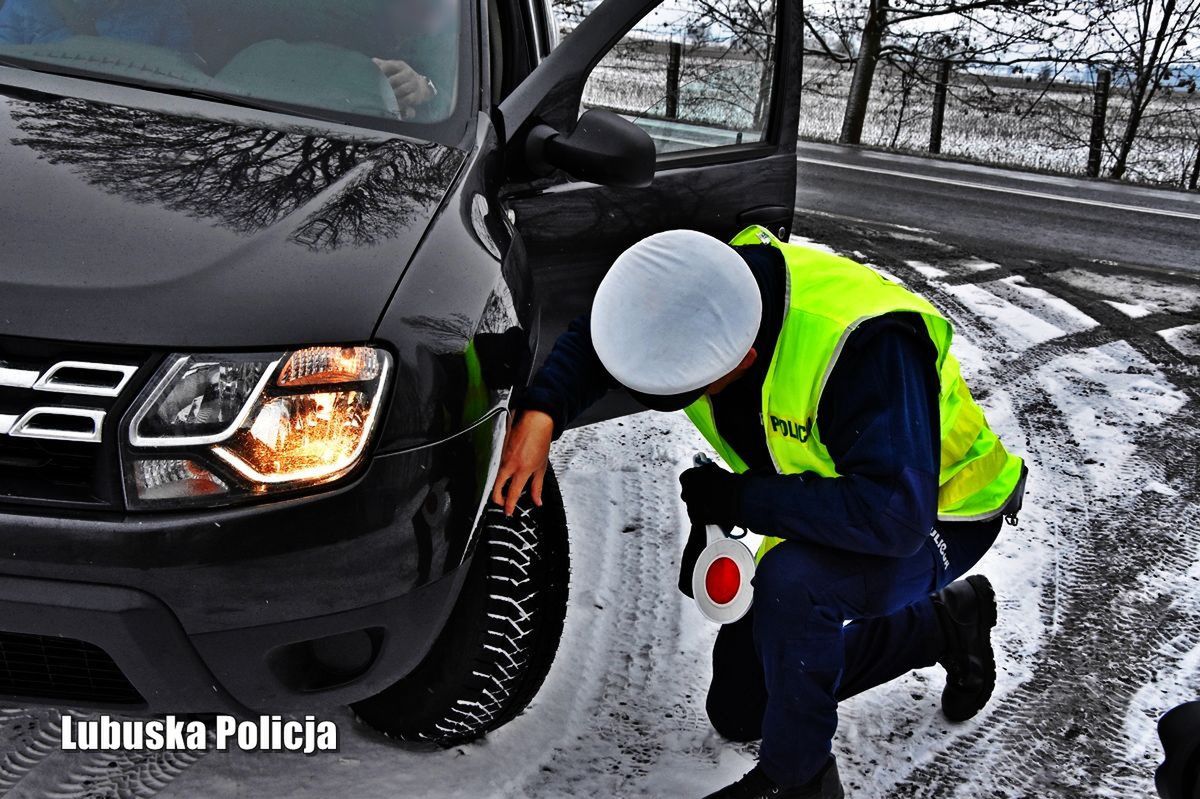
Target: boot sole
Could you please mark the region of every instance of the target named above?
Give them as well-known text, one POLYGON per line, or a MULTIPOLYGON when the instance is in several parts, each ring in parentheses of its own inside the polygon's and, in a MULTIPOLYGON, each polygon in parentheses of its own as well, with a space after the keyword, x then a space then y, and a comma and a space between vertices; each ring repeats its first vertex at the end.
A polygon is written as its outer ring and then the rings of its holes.
POLYGON ((980 696, 977 706, 971 714, 960 718, 945 714, 951 722, 965 722, 979 713, 988 703, 994 690, 996 678, 996 666, 994 650, 991 641, 991 632, 997 624, 998 614, 995 592, 989 580, 984 575, 973 575, 965 579, 975 592, 980 604, 980 620, 987 642, 986 659, 984 663, 989 680, 987 692, 980 696))

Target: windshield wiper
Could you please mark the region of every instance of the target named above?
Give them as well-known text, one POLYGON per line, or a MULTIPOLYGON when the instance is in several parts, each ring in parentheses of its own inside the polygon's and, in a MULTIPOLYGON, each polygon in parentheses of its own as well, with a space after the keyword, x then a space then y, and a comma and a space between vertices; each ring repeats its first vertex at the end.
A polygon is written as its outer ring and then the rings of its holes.
POLYGON ((174 95, 216 102, 260 111, 312 118, 338 124, 346 124, 344 120, 332 115, 323 114, 317 109, 258 98, 208 89, 158 84, 146 84, 155 90, 174 95))

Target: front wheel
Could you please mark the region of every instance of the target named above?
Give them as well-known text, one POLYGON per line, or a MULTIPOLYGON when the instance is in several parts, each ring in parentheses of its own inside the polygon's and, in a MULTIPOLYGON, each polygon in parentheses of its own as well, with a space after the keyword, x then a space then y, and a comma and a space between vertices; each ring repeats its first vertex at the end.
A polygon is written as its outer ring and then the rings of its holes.
POLYGON ((444 629, 424 660, 412 673, 380 693, 351 706, 364 723, 402 742, 448 747, 473 740, 507 723, 525 709, 543 683, 560 642, 568 596, 569 560, 566 524, 561 497, 553 472, 547 472, 541 508, 533 505, 526 493, 510 518, 490 503, 485 511, 482 534, 458 601, 444 629))

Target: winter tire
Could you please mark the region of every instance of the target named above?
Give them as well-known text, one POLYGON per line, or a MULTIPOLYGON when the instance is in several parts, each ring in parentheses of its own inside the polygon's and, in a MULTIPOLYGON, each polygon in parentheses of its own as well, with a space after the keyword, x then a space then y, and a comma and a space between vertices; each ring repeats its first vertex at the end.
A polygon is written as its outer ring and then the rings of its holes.
POLYGON ((502 726, 522 712, 540 689, 559 646, 568 596, 569 562, 566 525, 560 492, 552 472, 547 471, 541 507, 536 507, 525 494, 510 519, 490 503, 485 513, 483 531, 461 593, 443 631, 421 664, 410 674, 379 694, 351 706, 361 720, 386 735, 409 744, 447 747, 468 742, 502 726))

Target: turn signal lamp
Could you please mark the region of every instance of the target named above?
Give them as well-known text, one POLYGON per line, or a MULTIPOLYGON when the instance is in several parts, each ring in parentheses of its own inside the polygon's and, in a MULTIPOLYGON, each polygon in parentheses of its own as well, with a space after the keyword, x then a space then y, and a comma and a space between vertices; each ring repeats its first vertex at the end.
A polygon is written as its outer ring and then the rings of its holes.
POLYGON ((219 504, 250 496, 330 482, 351 472, 360 463, 375 427, 392 363, 388 352, 375 347, 324 347, 289 352, 246 355, 178 355, 168 359, 153 387, 131 420, 126 455, 127 500, 134 507, 197 503, 219 504), (155 450, 164 451, 164 457, 153 457, 155 450))
POLYGON ((351 383, 377 379, 383 366, 380 351, 373 348, 361 347, 342 348, 338 347, 313 347, 293 353, 284 365, 276 381, 279 386, 290 387, 351 383))
POLYGON ((210 471, 191 460, 185 459, 151 459, 134 461, 134 479, 138 496, 145 501, 165 501, 223 494, 229 490, 227 484, 210 471))

